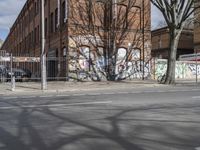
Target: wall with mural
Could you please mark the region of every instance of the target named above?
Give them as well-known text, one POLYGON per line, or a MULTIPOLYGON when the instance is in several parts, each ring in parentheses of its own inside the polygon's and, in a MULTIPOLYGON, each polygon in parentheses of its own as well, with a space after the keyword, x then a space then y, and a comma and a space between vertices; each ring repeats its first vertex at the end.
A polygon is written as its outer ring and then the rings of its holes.
MULTIPOLYGON (((197 62, 197 63, 194 61, 177 61, 176 64, 176 79, 195 79, 197 74, 198 77, 200 77, 200 61, 197 62)), ((164 75, 167 69, 167 60, 163 59, 159 59, 155 60, 155 71, 154 78, 156 79, 160 76, 164 75)))
MULTIPOLYGON (((84 47, 79 50, 81 50, 81 54, 75 51, 70 53, 69 66, 69 71, 70 71, 69 75, 71 79, 80 80, 106 80, 105 73, 106 62, 108 65, 110 61, 105 58, 104 58, 103 54, 99 56, 94 52, 90 52, 89 48, 88 47, 84 47)), ((140 60, 140 54, 137 48, 132 51, 132 55, 131 58, 133 59, 125 59, 129 57, 127 57, 126 49, 121 47, 118 51, 116 63, 115 68, 110 68, 115 70, 116 80, 131 79, 140 79, 143 77, 143 73, 145 73, 144 74, 144 78, 151 78, 151 72, 152 62, 150 61, 144 62, 140 60), (144 72, 143 69, 144 67, 144 72)), ((103 53, 103 49, 102 52, 103 53)))

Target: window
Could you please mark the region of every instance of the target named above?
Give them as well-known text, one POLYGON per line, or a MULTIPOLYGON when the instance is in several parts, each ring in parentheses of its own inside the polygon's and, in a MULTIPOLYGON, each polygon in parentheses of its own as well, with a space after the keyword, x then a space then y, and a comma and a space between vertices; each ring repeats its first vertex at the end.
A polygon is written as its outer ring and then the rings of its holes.
POLYGON ((41 38, 40 33, 40 28, 38 24, 37 29, 37 34, 38 44, 41 44, 39 42, 41 41, 40 36, 41 38))
POLYGON ((58 19, 58 8, 56 8, 55 11, 55 31, 57 31, 58 19))
POLYGON ((45 38, 47 37, 48 25, 48 21, 46 17, 45 19, 45 38))
POLYGON ((34 32, 33 30, 31 34, 32 36, 32 41, 31 42, 32 44, 31 45, 33 49, 35 43, 33 42, 35 42, 34 39, 34 32))
POLYGON ((140 49, 133 49, 132 57, 135 61, 136 60, 140 59, 140 49))
POLYGON ((53 33, 54 31, 54 17, 53 13, 51 13, 50 20, 50 32, 53 33))
POLYGON ((65 0, 62 4, 62 14, 61 18, 62 20, 61 19, 63 25, 65 22, 65 15, 66 9, 66 5, 65 0))
POLYGON ((127 50, 124 48, 120 48, 118 49, 117 58, 118 62, 119 60, 123 60, 126 56, 127 54, 127 50))
POLYGON ((37 14, 37 8, 38 10, 37 6, 37 2, 34 3, 35 15, 37 14))
POLYGON ((34 44, 38 43, 37 42, 37 28, 34 28, 34 44))

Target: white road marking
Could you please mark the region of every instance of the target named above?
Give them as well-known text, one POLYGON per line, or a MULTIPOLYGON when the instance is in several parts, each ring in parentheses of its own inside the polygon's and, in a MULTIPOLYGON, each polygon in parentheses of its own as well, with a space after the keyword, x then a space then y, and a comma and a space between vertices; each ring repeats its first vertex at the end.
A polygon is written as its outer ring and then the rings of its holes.
POLYGON ((41 96, 38 97, 44 98, 53 97, 53 95, 43 95, 41 96))
POLYGON ((69 97, 71 95, 54 95, 57 97, 69 97))
POLYGON ((103 95, 114 95, 116 93, 112 92, 106 92, 108 93, 103 93, 103 95))
POLYGON ((85 96, 87 94, 72 94, 72 96, 85 96))
POLYGON ((119 92, 116 94, 129 94, 131 92, 119 92))
POLYGON ((192 89, 192 91, 199 91, 199 89, 192 89))
POLYGON ((17 99, 19 97, 4 97, 2 98, 6 100, 11 99, 17 99))
POLYGON ((24 96, 22 97, 17 97, 20 98, 24 99, 31 98, 36 98, 38 96, 24 96))
POLYGON ((191 97, 194 99, 200 99, 200 96, 193 96, 195 97, 191 97))
POLYGON ((200 150, 200 147, 196 147, 195 150, 200 150))
POLYGON ((35 108, 50 107, 62 107, 66 106, 65 107, 69 106, 73 106, 86 105, 101 104, 108 104, 113 102, 111 101, 97 101, 95 102, 88 102, 78 103, 62 104, 56 104, 40 105, 30 105, 24 106, 26 105, 18 106, 10 106, 0 107, 0 110, 14 109, 25 108, 35 108))
POLYGON ((86 95, 90 96, 95 96, 102 95, 102 93, 91 93, 86 95))

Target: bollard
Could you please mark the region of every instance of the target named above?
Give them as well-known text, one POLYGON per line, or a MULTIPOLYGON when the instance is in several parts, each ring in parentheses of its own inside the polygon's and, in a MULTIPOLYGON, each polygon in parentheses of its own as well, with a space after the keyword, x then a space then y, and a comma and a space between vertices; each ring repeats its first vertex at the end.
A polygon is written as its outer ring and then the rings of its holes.
POLYGON ((15 91, 15 76, 12 76, 11 79, 11 91, 15 91))

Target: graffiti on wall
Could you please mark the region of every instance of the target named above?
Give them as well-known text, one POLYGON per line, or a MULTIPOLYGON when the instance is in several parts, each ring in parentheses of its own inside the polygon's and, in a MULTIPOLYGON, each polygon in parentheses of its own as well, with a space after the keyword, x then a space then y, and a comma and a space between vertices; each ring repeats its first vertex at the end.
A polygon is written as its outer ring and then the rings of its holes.
MULTIPOLYGON (((196 78, 196 75, 200 75, 200 63, 199 61, 196 65, 196 62, 188 61, 177 61, 176 64, 176 70, 175 77, 178 79, 191 79, 196 78)), ((156 62, 155 67, 155 78, 159 78, 157 77, 164 75, 166 73, 167 67, 167 60, 162 59, 158 59, 156 62)))
POLYGON ((117 67, 116 72, 117 75, 118 73, 118 78, 122 78, 137 79, 141 79, 143 77, 143 73, 144 73, 144 78, 149 78, 151 74, 151 65, 150 61, 144 63, 144 67, 143 66, 143 61, 129 61, 123 64, 119 64, 115 67, 117 67), (143 72, 143 68, 144 70, 144 72, 143 72))
POLYGON ((190 70, 191 70, 192 74, 194 75, 198 74, 196 75, 200 75, 200 64, 196 65, 197 64, 190 64, 188 65, 190 70))
POLYGON ((110 72, 114 74, 116 80, 125 79, 140 79, 143 77, 148 79, 151 75, 151 62, 149 61, 143 63, 143 61, 139 60, 140 52, 139 50, 133 50, 132 59, 134 60, 128 59, 127 61, 127 58, 129 58, 127 53, 127 49, 123 48, 118 48, 118 53, 116 59, 116 64, 115 62, 115 58, 106 59, 103 55, 103 49, 98 50, 101 54, 102 55, 98 55, 95 53, 90 51, 88 47, 81 47, 79 52, 79 54, 77 50, 72 53, 71 51, 70 55, 69 66, 70 75, 71 77, 79 79, 80 77, 85 79, 94 78, 99 78, 104 80, 106 74, 105 70, 106 66, 109 66, 110 70, 110 72))

